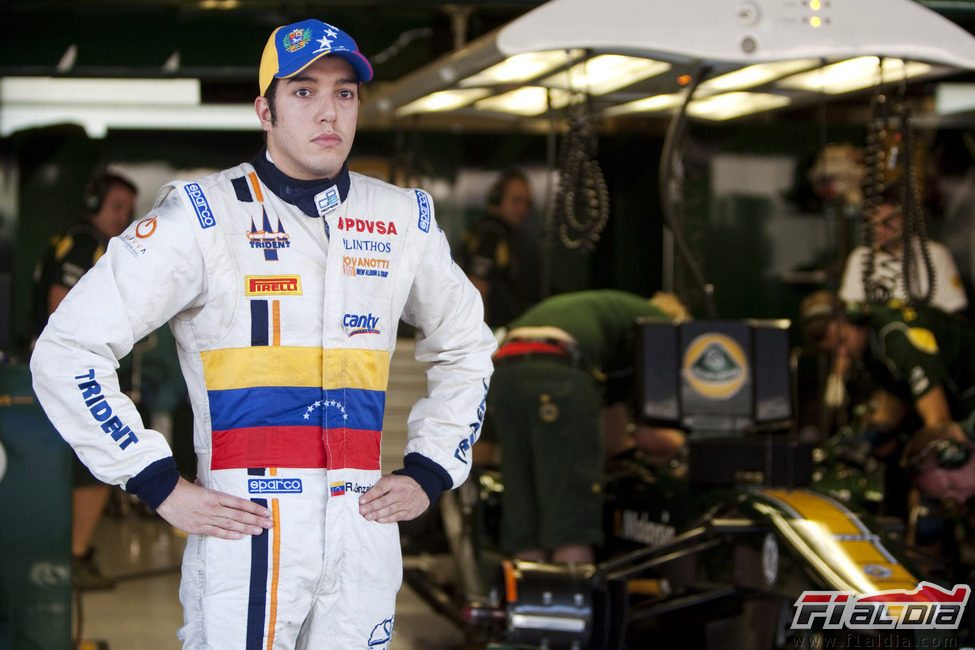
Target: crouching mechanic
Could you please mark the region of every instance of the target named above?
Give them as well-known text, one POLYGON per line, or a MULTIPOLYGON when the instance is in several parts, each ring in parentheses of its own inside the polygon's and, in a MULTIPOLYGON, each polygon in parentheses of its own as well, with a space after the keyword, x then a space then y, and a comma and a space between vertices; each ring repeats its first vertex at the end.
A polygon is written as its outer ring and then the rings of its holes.
POLYGON ((446 238, 437 225, 430 196, 421 190, 403 189, 349 171, 347 161, 356 128, 360 83, 371 80, 372 67, 346 32, 317 20, 307 20, 274 29, 261 57, 257 111, 267 143, 252 161, 197 180, 167 184, 151 213, 111 241, 106 254, 63 301, 39 339, 31 363, 35 391, 53 423, 97 477, 140 496, 168 522, 190 533, 184 556, 180 596, 186 622, 179 635, 186 648, 388 648, 396 596, 402 578, 397 522, 417 517, 445 490, 458 486, 468 475, 471 445, 478 437, 496 342, 483 321, 481 297, 452 259, 446 238), (138 340, 167 321, 173 330, 194 413, 194 443, 198 459, 197 485, 180 477, 165 438, 144 426, 133 404, 118 389, 116 363, 138 340), (427 393, 410 412, 403 468, 383 476, 380 467, 381 430, 390 362, 400 318, 417 329, 416 359, 430 364, 427 393))
POLYGON ((630 432, 628 406, 632 402, 635 328, 638 318, 647 317, 678 321, 690 316, 675 296, 659 293, 652 299, 622 291, 603 289, 555 295, 544 300, 510 323, 495 357, 497 371, 487 399, 486 435, 499 441, 504 484, 501 513, 501 541, 503 549, 518 560, 563 563, 592 563, 602 539, 603 488, 606 458, 638 445, 653 455, 674 455, 685 442, 682 431, 640 425, 630 432))
POLYGON ((924 427, 938 426, 961 420, 975 409, 975 328, 969 320, 928 307, 906 305, 895 300, 887 304, 847 305, 827 291, 819 291, 807 297, 800 308, 807 338, 813 345, 851 362, 863 364, 880 390, 875 410, 870 421, 878 448, 889 442, 886 432, 895 432, 913 408, 924 427))

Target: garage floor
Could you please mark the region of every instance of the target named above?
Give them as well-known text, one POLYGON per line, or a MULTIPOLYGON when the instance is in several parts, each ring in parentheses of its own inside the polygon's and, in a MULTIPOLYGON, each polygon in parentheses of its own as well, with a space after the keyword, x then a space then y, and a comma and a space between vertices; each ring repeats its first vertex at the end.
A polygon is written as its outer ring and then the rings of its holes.
MULTIPOLYGON (((178 600, 179 563, 185 537, 156 516, 131 515, 126 517, 107 517, 101 521, 96 540, 99 562, 106 574, 120 578, 118 586, 112 591, 86 592, 75 600, 75 636, 80 622, 80 650, 177 650, 182 647, 175 635, 182 622, 182 610, 178 600)), ((435 613, 405 585, 400 591, 397 603, 396 624, 391 650, 453 650, 463 646, 463 636, 449 621, 435 613)), ((405 557, 407 564, 417 558, 405 557)))

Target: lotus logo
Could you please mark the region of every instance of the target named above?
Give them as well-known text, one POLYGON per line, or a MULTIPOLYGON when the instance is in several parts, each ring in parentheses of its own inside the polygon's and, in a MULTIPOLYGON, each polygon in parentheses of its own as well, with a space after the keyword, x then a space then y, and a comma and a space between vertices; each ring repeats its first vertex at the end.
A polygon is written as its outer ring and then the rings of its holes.
POLYGON ((691 387, 703 396, 713 399, 724 399, 729 398, 738 392, 748 378, 748 366, 744 352, 738 343, 726 335, 715 333, 708 333, 695 338, 688 347, 684 355, 683 368, 684 375, 691 387))

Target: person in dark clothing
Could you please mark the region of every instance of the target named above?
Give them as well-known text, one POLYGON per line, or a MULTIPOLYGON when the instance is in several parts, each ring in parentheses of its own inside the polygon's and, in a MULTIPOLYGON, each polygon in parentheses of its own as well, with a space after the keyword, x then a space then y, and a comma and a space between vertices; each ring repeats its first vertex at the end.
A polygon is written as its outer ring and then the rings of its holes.
POLYGON ((966 318, 926 306, 911 306, 896 300, 883 304, 845 304, 827 290, 807 296, 800 308, 807 339, 818 348, 855 363, 863 363, 882 393, 879 404, 872 419, 873 425, 891 430, 900 424, 912 406, 926 428, 938 426, 965 419, 975 408, 975 326, 966 318))
POLYGON ((488 193, 486 214, 474 224, 464 236, 463 265, 466 273, 481 294, 485 304, 485 320, 492 329, 497 329, 519 315, 537 300, 537 249, 528 242, 524 223, 532 210, 532 193, 528 178, 520 171, 510 170, 503 173, 488 193))
MULTIPOLYGON (((33 305, 34 337, 41 333, 50 316, 70 290, 106 251, 109 239, 122 233, 131 220, 134 212, 137 190, 133 182, 118 174, 101 171, 93 177, 85 188, 83 200, 84 218, 53 239, 35 269, 33 305)), ((72 578, 75 586, 85 590, 108 589, 114 587, 114 581, 101 572, 94 558, 91 540, 109 498, 111 487, 96 479, 82 462, 75 456, 73 468, 72 513, 72 578)))

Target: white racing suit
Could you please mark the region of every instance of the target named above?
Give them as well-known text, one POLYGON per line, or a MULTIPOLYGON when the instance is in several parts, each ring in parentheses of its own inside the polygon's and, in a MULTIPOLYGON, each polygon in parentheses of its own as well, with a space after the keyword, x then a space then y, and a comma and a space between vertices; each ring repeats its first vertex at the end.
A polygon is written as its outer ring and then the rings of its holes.
POLYGON ((467 478, 471 448, 479 433, 495 343, 483 320, 481 297, 452 260, 447 240, 436 224, 429 195, 345 171, 313 199, 322 218, 311 217, 276 195, 250 163, 191 182, 164 186, 152 212, 110 242, 107 253, 66 297, 37 343, 31 363, 36 393, 53 424, 100 480, 122 486, 156 508, 174 488, 179 475, 164 436, 145 428, 132 402, 120 392, 114 369, 134 343, 168 321, 174 333, 194 413, 194 442, 201 485, 261 503, 272 511, 274 526, 262 535, 233 540, 191 535, 184 556, 180 594, 186 624, 179 633, 187 648, 306 648, 342 650, 388 648, 401 572, 398 526, 367 521, 358 513, 358 498, 380 478, 381 432, 389 367, 400 317, 417 329, 416 358, 431 363, 428 394, 410 412, 403 472, 417 480, 432 499, 467 478))

